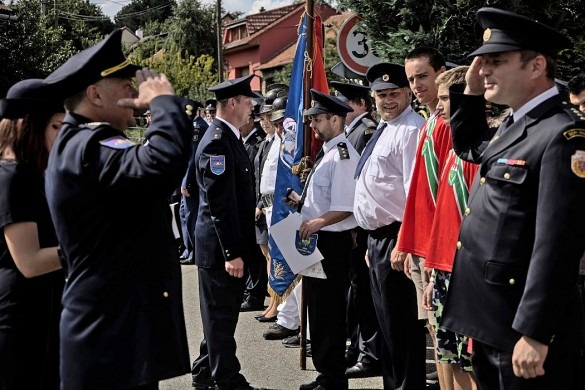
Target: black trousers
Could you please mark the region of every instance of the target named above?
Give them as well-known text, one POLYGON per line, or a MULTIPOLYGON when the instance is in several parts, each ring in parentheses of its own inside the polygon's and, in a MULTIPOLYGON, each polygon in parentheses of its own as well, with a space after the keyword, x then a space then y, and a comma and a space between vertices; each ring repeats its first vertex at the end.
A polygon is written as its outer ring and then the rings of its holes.
POLYGON ((346 333, 345 327, 346 315, 346 289, 352 243, 350 231, 338 232, 328 232, 320 231, 318 235, 317 247, 323 256, 322 263, 327 279, 320 279, 308 277, 302 277, 305 285, 311 339, 312 357, 315 368, 319 373, 316 381, 327 389, 344 390, 348 388, 348 382, 345 376, 345 355, 346 333))
POLYGON ((239 311, 243 296, 245 285, 244 279, 231 277, 223 268, 204 268, 198 267, 199 283, 200 309, 203 324, 204 338, 200 346, 200 356, 193 362, 192 373, 194 381, 208 381, 212 378, 216 383, 218 390, 229 390, 248 384, 244 377, 240 372, 240 364, 236 356, 236 342, 234 336, 239 316, 239 311))
POLYGON ((413 282, 405 276, 404 272, 392 270, 390 263, 390 255, 396 244, 397 234, 400 227, 398 222, 369 232, 368 245, 368 253, 370 261, 370 275, 372 296, 381 332, 386 345, 382 355, 382 370, 385 389, 420 390, 425 388, 425 337, 424 328, 418 320, 416 290, 413 282))
POLYGON ((381 337, 373 303, 371 291, 369 270, 365 261, 365 255, 367 248, 368 235, 362 228, 355 228, 353 234, 357 234, 356 241, 357 245, 352 249, 352 253, 349 272, 348 311, 347 318, 348 336, 351 342, 346 352, 347 360, 352 364, 359 362, 374 367, 378 366, 381 347, 381 337))
POLYGON ((558 347, 553 343, 550 347, 544 364, 545 376, 529 379, 518 378, 514 375, 512 361, 512 352, 500 350, 474 340, 473 345, 474 350, 472 358, 473 371, 477 380, 480 390, 535 390, 568 389, 582 390, 584 386, 582 366, 582 352, 574 347, 579 341, 573 340, 573 346, 558 347))
POLYGON ((129 388, 126 390, 158 390, 159 388, 159 383, 158 381, 156 382, 144 385, 129 388))

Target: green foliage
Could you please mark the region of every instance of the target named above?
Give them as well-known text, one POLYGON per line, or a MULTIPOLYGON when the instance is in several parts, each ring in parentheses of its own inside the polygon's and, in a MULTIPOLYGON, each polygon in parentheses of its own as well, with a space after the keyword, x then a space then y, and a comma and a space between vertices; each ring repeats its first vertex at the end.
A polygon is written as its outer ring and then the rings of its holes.
MULTIPOLYGON (((101 9, 96 5, 84 0, 57 0, 57 10, 58 14, 57 23, 63 30, 63 39, 70 42, 78 52, 93 45, 110 33, 114 29, 114 25, 110 19, 102 13, 101 9)), ((53 7, 47 7, 48 15, 54 19, 54 11, 53 7)))
POLYGON ((14 15, 18 16, 18 21, 0 21, 0 57, 2 61, 2 71, 0 77, 0 96, 4 96, 10 86, 16 82, 26 78, 46 77, 49 73, 71 56, 74 52, 71 42, 62 40, 64 33, 63 28, 53 28, 53 17, 41 17, 40 1, 35 0, 20 0, 16 3, 10 4, 14 15))
POLYGON ((214 58, 205 54, 197 57, 186 55, 180 51, 172 49, 171 50, 161 49, 153 56, 146 58, 138 51, 133 52, 129 57, 133 62, 155 70, 166 75, 174 86, 176 95, 187 97, 203 102, 207 99, 213 96, 207 89, 212 85, 216 84, 218 79, 215 71, 214 58))
POLYGON ((402 63, 406 54, 415 47, 423 45, 435 47, 442 51, 447 60, 460 64, 470 63, 467 55, 481 44, 482 29, 476 22, 475 14, 478 9, 485 6, 495 7, 517 12, 536 19, 557 29, 573 39, 573 47, 560 55, 559 78, 568 79, 579 71, 585 69, 585 33, 580 22, 585 16, 585 2, 578 0, 564 0, 553 2, 546 0, 455 0, 440 2, 409 0, 339 0, 338 4, 343 9, 351 9, 362 17, 373 46, 380 57, 393 62, 402 63))
POLYGON ((179 49, 183 50, 189 55, 197 57, 203 54, 208 54, 215 58, 217 55, 217 41, 213 16, 215 10, 213 5, 202 5, 199 0, 182 0, 178 5, 173 16, 170 19, 168 28, 169 40, 173 47, 179 49))
POLYGON ((163 22, 173 15, 176 5, 176 0, 133 0, 129 4, 125 5, 115 16, 116 27, 126 27, 133 31, 135 31, 145 27, 148 22, 163 22))

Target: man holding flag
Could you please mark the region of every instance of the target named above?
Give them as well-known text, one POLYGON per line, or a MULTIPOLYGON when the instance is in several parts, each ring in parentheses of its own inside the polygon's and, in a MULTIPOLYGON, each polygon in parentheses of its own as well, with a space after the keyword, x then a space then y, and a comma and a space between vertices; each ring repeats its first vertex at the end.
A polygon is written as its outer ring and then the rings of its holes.
POLYGON ((308 305, 309 325, 312 336, 312 357, 314 365, 319 374, 316 381, 300 386, 301 390, 318 389, 341 390, 348 389, 348 382, 345 376, 345 352, 346 330, 344 325, 346 320, 346 303, 345 299, 352 244, 351 230, 358 225, 352 215, 355 184, 353 177, 360 156, 345 136, 344 129, 346 113, 352 111, 351 107, 336 98, 311 89, 312 107, 303 113, 311 120, 311 127, 318 139, 325 142, 307 179, 302 195, 292 192, 289 196, 289 204, 301 212, 303 221, 297 233, 303 242, 309 241, 312 248, 316 245, 324 258, 321 262, 326 279, 308 277, 304 277, 308 305))

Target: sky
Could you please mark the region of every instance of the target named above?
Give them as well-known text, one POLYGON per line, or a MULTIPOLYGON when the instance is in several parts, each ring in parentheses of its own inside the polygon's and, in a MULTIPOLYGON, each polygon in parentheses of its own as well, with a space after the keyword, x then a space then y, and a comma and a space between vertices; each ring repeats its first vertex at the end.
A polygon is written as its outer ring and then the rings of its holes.
MULTIPOLYGON (((222 7, 227 11, 240 11, 246 14, 258 12, 261 7, 263 7, 267 10, 287 5, 292 4, 293 0, 222 0, 222 7)), ((132 0, 91 0, 91 2, 100 6, 104 14, 112 18, 124 5, 129 4, 132 0)), ((216 4, 216 0, 200 0, 205 4, 216 4)))

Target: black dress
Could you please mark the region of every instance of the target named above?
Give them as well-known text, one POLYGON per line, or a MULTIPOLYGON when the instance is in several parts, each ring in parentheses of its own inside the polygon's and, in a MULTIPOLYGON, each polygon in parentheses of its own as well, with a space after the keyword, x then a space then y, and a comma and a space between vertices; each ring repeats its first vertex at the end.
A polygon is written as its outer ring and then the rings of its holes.
POLYGON ((42 176, 29 166, 20 163, 2 162, 0 166, 0 390, 17 389, 59 389, 59 357, 58 326, 61 308, 60 303, 64 281, 63 271, 57 271, 38 277, 27 279, 18 270, 8 250, 3 228, 11 223, 36 222, 39 236, 40 247, 56 246, 57 241, 44 194, 44 185, 42 176))

